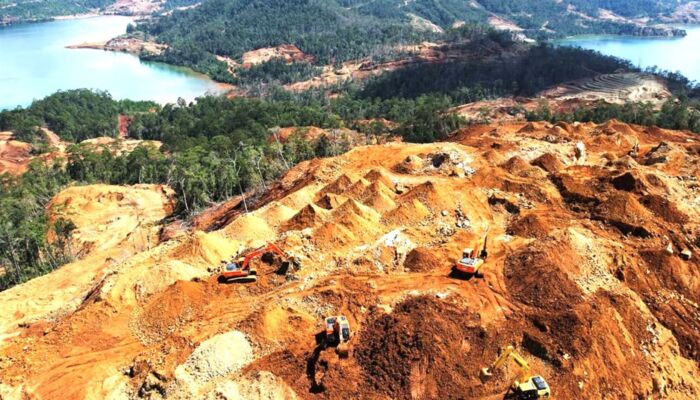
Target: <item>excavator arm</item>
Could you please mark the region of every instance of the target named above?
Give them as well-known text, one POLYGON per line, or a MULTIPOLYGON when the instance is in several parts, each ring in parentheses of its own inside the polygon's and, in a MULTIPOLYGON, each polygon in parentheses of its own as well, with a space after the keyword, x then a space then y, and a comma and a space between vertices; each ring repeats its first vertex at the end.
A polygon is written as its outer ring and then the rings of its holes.
POLYGON ((251 261, 256 258, 270 252, 276 253, 284 260, 283 264, 289 265, 289 263, 294 264, 295 268, 299 270, 299 264, 297 260, 290 257, 287 253, 282 250, 274 243, 268 243, 265 246, 252 251, 246 254, 243 259, 236 263, 237 267, 233 269, 223 271, 219 279, 223 282, 237 281, 244 282, 249 282, 257 280, 257 272, 251 269, 251 261))
POLYGON ((483 383, 491 378, 494 370, 501 368, 507 360, 512 359, 514 363, 518 366, 519 371, 517 377, 513 382, 511 386, 511 390, 515 391, 517 399, 544 399, 549 398, 551 391, 549 386, 542 376, 531 374, 530 367, 526 360, 516 353, 513 346, 507 346, 504 350, 492 365, 488 368, 481 369, 480 377, 483 383))
POLYGON ((512 359, 518 365, 519 369, 518 380, 521 381, 525 377, 529 376, 530 368, 526 360, 516 353, 513 346, 507 346, 504 350, 492 365, 488 368, 481 369, 481 379, 485 381, 491 377, 494 371, 500 369, 508 359, 512 359))
POLYGON ((294 265, 294 268, 298 270, 300 267, 300 263, 297 258, 291 256, 284 251, 278 246, 271 242, 265 246, 249 253, 245 257, 241 265, 241 269, 244 271, 250 271, 250 263, 253 259, 263 255, 267 253, 272 252, 280 256, 288 266, 290 263, 294 265))
POLYGON ((284 259, 289 258, 286 253, 281 250, 278 246, 273 243, 268 243, 267 245, 251 252, 246 255, 242 264, 241 267, 242 270, 247 271, 250 269, 250 263, 253 259, 263 255, 269 252, 273 252, 277 254, 284 259))
POLYGON ((519 367, 519 372, 516 381, 517 382, 521 383, 529 379, 531 375, 530 373, 530 369, 529 365, 526 360, 524 360, 521 356, 516 353, 512 353, 511 356, 513 360, 519 367))
POLYGON ((488 234, 490 230, 490 226, 487 226, 487 228, 485 234, 484 233, 483 247, 480 252, 479 257, 485 260, 488 256, 487 243, 488 245, 488 234))

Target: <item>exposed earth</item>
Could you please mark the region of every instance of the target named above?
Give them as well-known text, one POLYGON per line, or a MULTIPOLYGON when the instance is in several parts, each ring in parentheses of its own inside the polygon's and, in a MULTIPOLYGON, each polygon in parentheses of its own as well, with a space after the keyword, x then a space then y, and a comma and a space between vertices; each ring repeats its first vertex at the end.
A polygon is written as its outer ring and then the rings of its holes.
MULTIPOLYGON (((67 154, 66 150, 71 143, 62 141, 56 134, 46 129, 42 129, 46 137, 47 151, 40 153, 36 152, 31 144, 16 140, 11 132, 0 132, 0 174, 7 173, 11 175, 19 175, 27 171, 30 163, 35 159, 47 161, 66 158, 67 154)), ((79 145, 84 146, 93 150, 105 149, 116 155, 132 151, 139 146, 152 146, 158 149, 163 144, 157 141, 147 141, 134 139, 103 137, 98 137, 80 142, 79 145)), ((120 116, 120 129, 121 127, 121 120, 126 117, 120 116)))
POLYGON ((83 258, 50 274, 0 293, 0 399, 317 399, 503 399, 516 369, 509 365, 487 384, 479 382, 479 369, 492 363, 501 348, 513 344, 537 373, 545 377, 557 399, 691 399, 700 397, 700 185, 700 139, 691 133, 639 127, 612 121, 602 125, 526 123, 476 126, 457 132, 449 142, 424 145, 397 143, 359 147, 340 157, 308 161, 293 168, 263 195, 233 199, 204 214, 204 222, 168 241, 156 234, 160 221, 173 210, 168 188, 92 186, 68 189, 55 198, 48 213, 74 219, 80 233, 73 244, 83 258), (258 282, 246 284, 217 283, 219 262, 260 246, 271 240, 301 261, 301 269, 279 274, 276 267, 257 260, 258 282), (346 314, 353 332, 349 359, 340 359, 333 350, 316 345, 324 316, 346 314), (451 266, 463 250, 483 238, 488 230, 489 254, 481 278, 464 279, 451 273, 451 266))

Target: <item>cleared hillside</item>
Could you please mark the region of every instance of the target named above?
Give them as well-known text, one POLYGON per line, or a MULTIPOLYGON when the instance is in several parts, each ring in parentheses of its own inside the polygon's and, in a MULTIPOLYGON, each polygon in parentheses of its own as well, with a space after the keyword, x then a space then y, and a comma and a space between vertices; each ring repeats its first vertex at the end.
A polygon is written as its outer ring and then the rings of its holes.
MULTIPOLYGON (((700 224, 698 188, 700 141, 690 133, 638 127, 611 121, 605 124, 523 124, 479 126, 458 132, 451 142, 422 145, 397 143, 359 147, 340 157, 307 161, 292 169, 262 197, 247 199, 247 214, 239 197, 214 210, 227 219, 169 241, 117 257, 96 247, 89 257, 39 279, 0 293, 3 310, 0 368, 2 399, 46 399, 209 398, 213 399, 416 398, 502 398, 516 371, 508 367, 489 384, 479 383, 478 370, 494 360, 500 348, 512 343, 550 384, 555 398, 697 398, 700 394, 698 303, 700 224), (218 262, 271 240, 301 260, 301 269, 277 274, 277 266, 258 261, 259 282, 242 286, 217 283, 218 262), (321 331, 323 316, 347 314, 354 334, 348 360, 318 346, 315 337, 321 331), (483 278, 463 279, 451 275, 451 265, 464 248, 481 239, 488 229, 489 249, 483 278), (36 306, 12 308, 23 298, 36 306)), ((81 207, 86 218, 92 211, 88 203, 81 207)), ((112 189, 95 187, 93 193, 112 189)))

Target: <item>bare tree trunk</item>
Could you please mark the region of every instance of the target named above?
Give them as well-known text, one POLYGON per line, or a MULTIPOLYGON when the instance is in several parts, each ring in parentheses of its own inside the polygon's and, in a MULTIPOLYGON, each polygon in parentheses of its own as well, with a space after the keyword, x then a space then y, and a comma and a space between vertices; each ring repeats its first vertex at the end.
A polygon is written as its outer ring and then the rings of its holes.
POLYGON ((234 173, 236 174, 236 178, 238 185, 241 197, 244 205, 245 213, 246 213, 250 212, 248 210, 246 198, 243 191, 241 183, 239 174, 240 168, 237 164, 237 158, 234 158, 233 161, 234 165, 233 166, 234 173))
POLYGON ((267 187, 265 183, 265 179, 260 167, 260 162, 263 158, 262 153, 259 158, 255 161, 256 168, 260 177, 262 186, 265 191, 267 191, 267 187))
POLYGON ((276 142, 278 143, 279 147, 279 154, 285 165, 286 170, 290 169, 290 168, 289 164, 284 156, 283 151, 282 152, 283 147, 279 140, 277 135, 277 131, 273 131, 273 134, 276 142))
POLYGON ((189 206, 187 200, 186 191, 184 185, 184 180, 180 180, 179 182, 183 195, 183 200, 185 205, 186 211, 189 215, 190 211, 189 206))

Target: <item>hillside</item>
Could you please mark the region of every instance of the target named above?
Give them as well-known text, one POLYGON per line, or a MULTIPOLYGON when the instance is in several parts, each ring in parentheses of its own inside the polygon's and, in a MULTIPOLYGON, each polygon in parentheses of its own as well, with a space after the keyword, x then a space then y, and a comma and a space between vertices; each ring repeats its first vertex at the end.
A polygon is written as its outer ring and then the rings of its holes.
POLYGON ((147 226, 168 213, 167 191, 152 187, 136 189, 95 186, 59 195, 80 211, 75 225, 95 241, 107 240, 114 225, 122 226, 109 250, 95 245, 86 257, 50 274, 0 293, 3 315, 0 321, 0 395, 4 399, 198 398, 205 399, 337 399, 502 398, 516 371, 509 366, 486 385, 478 380, 479 369, 493 361, 500 349, 511 343, 550 384, 555 398, 697 398, 700 394, 698 303, 700 224, 698 188, 700 140, 691 133, 627 125, 613 120, 602 125, 526 123, 475 126, 457 132, 449 141, 425 145, 398 143, 357 147, 344 155, 300 163, 260 196, 233 199, 207 212, 220 216, 169 241, 132 241, 134 226, 147 226), (276 274, 277 266, 257 261, 258 283, 221 285, 215 273, 221 260, 265 244, 272 239, 301 261, 301 269, 276 274), (345 313, 353 329, 350 358, 340 360, 333 350, 318 347, 315 337, 322 329, 323 316, 345 313), (488 254, 482 278, 463 279, 450 273, 454 259, 488 232, 488 254), (113 221, 114 215, 128 215, 129 224, 113 221), (150 191, 148 202, 136 190, 150 191), (94 216, 98 226, 84 227, 94 216))
POLYGON ((75 1, 55 0, 0 0, 0 26, 25 22, 33 22, 49 20, 60 17, 84 16, 88 15, 93 16, 105 14, 110 15, 119 15, 140 16, 149 15, 160 10, 172 10, 173 8, 190 6, 198 2, 197 0, 79 0, 75 1))
POLYGON ((140 23, 136 33, 169 47, 163 54, 145 54, 145 58, 192 67, 217 79, 234 83, 230 78, 226 79, 224 58, 239 61, 247 51, 293 44, 312 59, 316 65, 334 65, 347 61, 367 58, 378 59, 394 59, 399 52, 397 45, 442 40, 453 29, 463 25, 483 24, 511 32, 520 40, 547 39, 578 34, 598 34, 602 33, 653 36, 685 35, 685 31, 659 24, 663 22, 688 22, 694 19, 697 2, 662 0, 648 0, 639 2, 598 0, 592 1, 569 0, 521 1, 484 0, 478 1, 434 0, 418 0, 407 2, 400 0, 306 0, 284 1, 260 0, 208 0, 196 8, 166 13, 140 23))
POLYGON ((7 24, 26 21, 37 21, 46 20, 56 16, 82 14, 90 12, 94 12, 112 3, 112 0, 81 0, 68 2, 60 0, 35 1, 31 0, 0 0, 0 26, 7 24))

